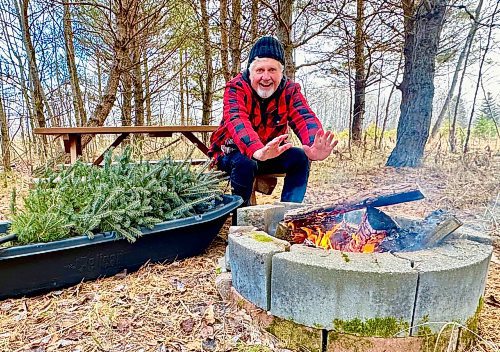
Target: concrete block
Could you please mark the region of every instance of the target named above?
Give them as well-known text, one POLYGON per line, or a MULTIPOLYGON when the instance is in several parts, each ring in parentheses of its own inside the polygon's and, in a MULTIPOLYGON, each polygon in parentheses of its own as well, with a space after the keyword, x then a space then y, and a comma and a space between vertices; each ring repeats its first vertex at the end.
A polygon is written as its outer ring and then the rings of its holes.
MULTIPOLYGON (((397 254, 398 257, 407 259, 412 261, 415 270, 419 271, 419 281, 416 297, 414 317, 414 325, 426 322, 451 322, 455 321, 466 325, 475 317, 479 302, 484 292, 490 258, 493 250, 492 246, 465 239, 446 239, 440 246, 425 250, 410 252, 401 252, 397 254)), ((444 324, 427 324, 432 332, 438 332, 444 324)), ((418 331, 414 329, 411 334, 416 335, 418 331)))
POLYGON ((255 226, 259 230, 264 231, 268 233, 274 233, 273 229, 275 230, 277 223, 283 219, 284 210, 284 206, 279 205, 267 204, 262 205, 258 205, 240 208, 237 211, 237 225, 242 226, 255 226))
POLYGON ((451 234, 450 234, 449 238, 454 239, 466 239, 487 245, 492 245, 493 241, 492 237, 485 231, 481 231, 473 228, 469 226, 462 226, 451 234))
POLYGON ((396 324, 401 331, 411 325, 418 274, 411 266, 410 260, 396 258, 390 253, 365 254, 359 253, 342 253, 338 251, 327 251, 294 244, 289 252, 275 254, 272 261, 271 300, 271 314, 308 326, 331 330, 338 324, 352 321, 358 318, 363 322, 378 322, 396 324))
POLYGON ((249 226, 230 226, 229 229, 228 233, 230 234, 233 233, 244 233, 253 231, 258 230, 255 226, 251 226, 251 225, 249 226))
POLYGON ((271 271, 271 264, 273 255, 277 253, 283 252, 288 248, 281 242, 264 232, 260 231, 254 231, 243 234, 230 234, 228 241, 232 278, 234 287, 241 295, 254 304, 262 309, 269 310, 271 271))
POLYGON ((224 260, 225 258, 225 265, 226 269, 228 272, 231 271, 230 261, 229 246, 226 246, 224 260))

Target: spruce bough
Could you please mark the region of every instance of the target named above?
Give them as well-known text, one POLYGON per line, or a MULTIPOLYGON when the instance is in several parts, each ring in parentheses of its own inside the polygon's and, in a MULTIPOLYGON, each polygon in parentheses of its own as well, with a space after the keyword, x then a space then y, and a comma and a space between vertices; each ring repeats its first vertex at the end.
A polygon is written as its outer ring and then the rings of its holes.
POLYGON ((222 179, 220 172, 207 170, 208 164, 195 172, 191 170, 189 161, 178 163, 166 157, 155 164, 145 162, 133 163, 131 159, 131 150, 127 149, 113 160, 111 151, 107 154, 102 167, 84 164, 80 160, 59 172, 48 172, 45 178, 39 181, 24 200, 24 209, 19 211, 13 210, 13 216, 10 232, 17 234, 17 242, 21 244, 52 241, 79 235, 85 235, 91 238, 98 232, 114 231, 118 237, 133 242, 142 234, 141 227, 151 228, 159 222, 190 216, 204 212, 215 206, 215 200, 221 198, 222 194, 219 184, 222 179))

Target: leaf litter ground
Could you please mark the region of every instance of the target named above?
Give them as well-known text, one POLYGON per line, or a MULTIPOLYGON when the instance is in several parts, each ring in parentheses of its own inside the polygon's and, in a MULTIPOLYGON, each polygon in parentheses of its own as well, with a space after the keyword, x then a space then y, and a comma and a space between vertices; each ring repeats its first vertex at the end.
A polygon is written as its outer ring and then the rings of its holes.
MULTIPOLYGON (((246 311, 237 305, 223 301, 215 288, 216 267, 217 259, 223 255, 229 226, 228 221, 217 238, 204 255, 169 264, 148 264, 135 273, 124 273, 31 298, 7 299, 0 302, 0 351, 204 351, 276 351, 283 350, 277 340, 254 324, 246 311)), ((440 160, 418 169, 399 169, 385 168, 381 157, 364 158, 363 162, 338 155, 320 164, 313 164, 310 182, 305 201, 310 202, 352 195, 360 191, 402 182, 417 182, 426 195, 426 200, 389 207, 391 212, 423 217, 433 210, 439 208, 451 211, 468 226, 487 232, 494 238, 494 255, 490 266, 485 296, 485 306, 480 317, 480 334, 482 338, 498 345, 500 341, 500 245, 499 157, 475 154, 468 160, 440 160)), ((0 194, 0 210, 2 218, 7 218, 10 190, 14 182, 22 195, 30 182, 24 174, 15 174, 0 194)), ((258 203, 273 203, 279 196, 278 188, 272 196, 259 196, 258 203)), ((494 351, 481 341, 473 350, 477 351, 494 351)))

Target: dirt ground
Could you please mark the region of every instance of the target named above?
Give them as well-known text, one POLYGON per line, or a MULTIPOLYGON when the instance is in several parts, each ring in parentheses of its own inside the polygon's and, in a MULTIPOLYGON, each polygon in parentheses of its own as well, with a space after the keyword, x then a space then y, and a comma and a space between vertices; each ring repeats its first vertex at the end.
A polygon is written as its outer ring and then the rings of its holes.
MULTIPOLYGON (((0 351, 159 351, 282 351, 278 340, 258 328, 244 309, 223 301, 216 290, 215 283, 217 259, 224 254, 228 223, 204 255, 169 264, 148 264, 135 273, 124 273, 31 298, 7 299, 0 302, 0 351)), ((314 165, 305 202, 325 201, 381 186, 404 182, 417 182, 426 196, 424 200, 390 207, 391 212, 423 217, 431 211, 439 208, 452 211, 464 224, 488 233, 494 240, 494 255, 491 262, 485 295, 485 305, 480 316, 480 338, 473 351, 498 351, 500 340, 500 198, 500 156, 476 155, 467 160, 457 160, 445 162, 426 160, 425 166, 417 169, 395 169, 383 167, 382 158, 375 157, 361 162, 340 154, 323 163, 314 165)), ((21 195, 25 193, 30 180, 22 173, 8 179, 0 194, 0 218, 8 218, 9 194, 14 184, 21 195)), ((258 203, 272 203, 280 196, 278 188, 272 196, 258 196, 258 203)))

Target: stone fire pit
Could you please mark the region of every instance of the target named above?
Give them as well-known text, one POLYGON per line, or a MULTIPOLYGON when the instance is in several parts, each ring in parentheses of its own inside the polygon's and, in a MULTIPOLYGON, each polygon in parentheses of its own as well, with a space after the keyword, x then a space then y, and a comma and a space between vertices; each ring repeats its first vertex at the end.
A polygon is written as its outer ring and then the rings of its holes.
MULTIPOLYGON (((482 300, 492 248, 491 239, 471 229, 456 230, 437 246, 412 252, 382 253, 351 253, 294 245, 270 236, 287 210, 299 205, 289 203, 280 203, 273 205, 262 205, 238 209, 237 226, 231 227, 225 265, 230 271, 234 295, 238 301, 260 309, 265 327, 287 343, 288 347, 294 349, 303 348, 316 351, 433 351, 436 344, 439 350, 464 350, 474 337, 467 329, 477 330, 477 319, 482 300)), ((396 219, 402 227, 411 220, 396 219)))

